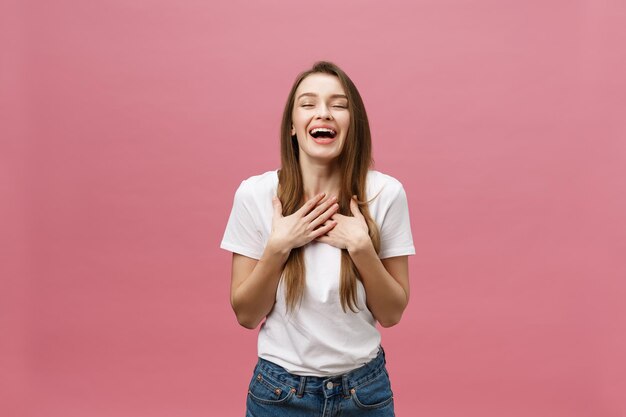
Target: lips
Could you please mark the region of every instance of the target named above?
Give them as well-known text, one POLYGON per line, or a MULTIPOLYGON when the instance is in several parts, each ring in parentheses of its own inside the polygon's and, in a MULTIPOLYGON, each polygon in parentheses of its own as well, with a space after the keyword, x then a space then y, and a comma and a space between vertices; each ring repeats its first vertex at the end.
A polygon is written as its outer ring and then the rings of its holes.
POLYGON ((308 132, 313 138, 331 138, 331 139, 336 137, 337 133, 336 129, 331 126, 327 125, 317 125, 310 128, 308 132))
POLYGON ((335 141, 337 139, 335 138, 315 138, 313 137, 312 139, 315 143, 324 145, 325 144, 329 144, 335 141))

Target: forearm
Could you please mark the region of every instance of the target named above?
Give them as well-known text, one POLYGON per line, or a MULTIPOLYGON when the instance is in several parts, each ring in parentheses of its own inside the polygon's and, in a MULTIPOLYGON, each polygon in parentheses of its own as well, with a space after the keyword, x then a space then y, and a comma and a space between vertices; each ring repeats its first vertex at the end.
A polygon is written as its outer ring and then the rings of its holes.
POLYGON ((349 253, 359 272, 366 292, 366 298, 368 307, 379 323, 384 327, 389 327, 398 323, 408 303, 408 298, 406 293, 402 286, 393 278, 382 263, 375 250, 371 241, 368 239, 361 244, 355 245, 355 249, 349 249, 349 253))
POLYGON ((251 329, 256 328, 263 318, 267 316, 272 309, 275 302, 276 292, 284 266, 290 251, 276 245, 269 241, 261 258, 257 263, 249 277, 236 288, 231 303, 240 324, 247 328, 251 329))

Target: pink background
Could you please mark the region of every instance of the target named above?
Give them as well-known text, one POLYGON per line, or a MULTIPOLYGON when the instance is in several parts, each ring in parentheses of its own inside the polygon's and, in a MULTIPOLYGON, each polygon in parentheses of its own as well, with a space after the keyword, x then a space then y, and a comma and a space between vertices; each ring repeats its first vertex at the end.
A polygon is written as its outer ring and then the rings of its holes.
POLYGON ((4 0, 0 7, 0 202, 0 415, 10 417, 243 416, 247 387, 256 359, 256 332, 239 327, 229 305, 230 253, 218 248, 236 189, 242 179, 279 167, 278 129, 283 105, 295 76, 318 59, 334 60, 352 77, 364 98, 373 131, 375 168, 401 179, 407 190, 417 255, 410 258, 412 299, 400 325, 382 331, 398 416, 459 417, 622 417, 626 415, 626 81, 626 4, 620 0, 542 1, 479 0, 361 1, 80 1, 4 0))

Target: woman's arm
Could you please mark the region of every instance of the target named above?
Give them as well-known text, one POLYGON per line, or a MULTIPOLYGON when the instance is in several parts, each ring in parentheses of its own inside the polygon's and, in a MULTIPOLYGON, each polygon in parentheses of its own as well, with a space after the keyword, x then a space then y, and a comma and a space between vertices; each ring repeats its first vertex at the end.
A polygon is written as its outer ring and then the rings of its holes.
POLYGON ((236 315, 238 322, 244 327, 251 329, 256 328, 263 318, 267 316, 273 307, 278 285, 283 268, 290 251, 281 249, 269 241, 260 260, 253 259, 233 252, 232 265, 231 288, 231 305, 236 315))
POLYGON ((391 327, 399 322, 409 300, 408 256, 400 256, 383 259, 379 259, 370 239, 365 239, 353 248, 348 247, 348 251, 360 274, 366 293, 366 301, 369 309, 380 324, 384 327, 391 327))
POLYGON ((383 327, 391 327, 400 321, 402 314, 408 303, 409 297, 408 256, 398 256, 380 260, 368 233, 368 227, 364 217, 359 209, 354 196, 349 203, 353 216, 335 215, 330 218, 339 223, 326 235, 319 236, 317 240, 348 251, 361 277, 366 293, 366 300, 368 308, 383 327))
POLYGON ((287 216, 282 216, 282 204, 278 198, 274 198, 273 203, 274 210, 272 222, 272 231, 260 260, 256 260, 233 252, 231 284, 231 305, 237 317, 238 322, 243 326, 250 329, 256 328, 263 318, 269 314, 275 302, 276 293, 282 271, 292 249, 302 246, 333 228, 335 223, 331 222, 316 229, 316 227, 323 224, 339 208, 332 197, 316 205, 325 194, 319 194, 306 202, 301 208, 291 215, 287 216))

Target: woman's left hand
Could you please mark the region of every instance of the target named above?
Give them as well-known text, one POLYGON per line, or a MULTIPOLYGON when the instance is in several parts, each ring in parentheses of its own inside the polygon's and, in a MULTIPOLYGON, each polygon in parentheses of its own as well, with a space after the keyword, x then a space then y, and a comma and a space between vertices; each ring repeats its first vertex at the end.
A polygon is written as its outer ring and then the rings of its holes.
POLYGON ((357 249, 370 242, 369 231, 366 220, 360 211, 354 195, 350 200, 350 210, 354 216, 347 216, 336 213, 330 217, 329 221, 332 220, 336 222, 336 226, 330 230, 327 234, 322 235, 314 240, 329 244, 340 249, 346 249, 350 251, 357 249))

